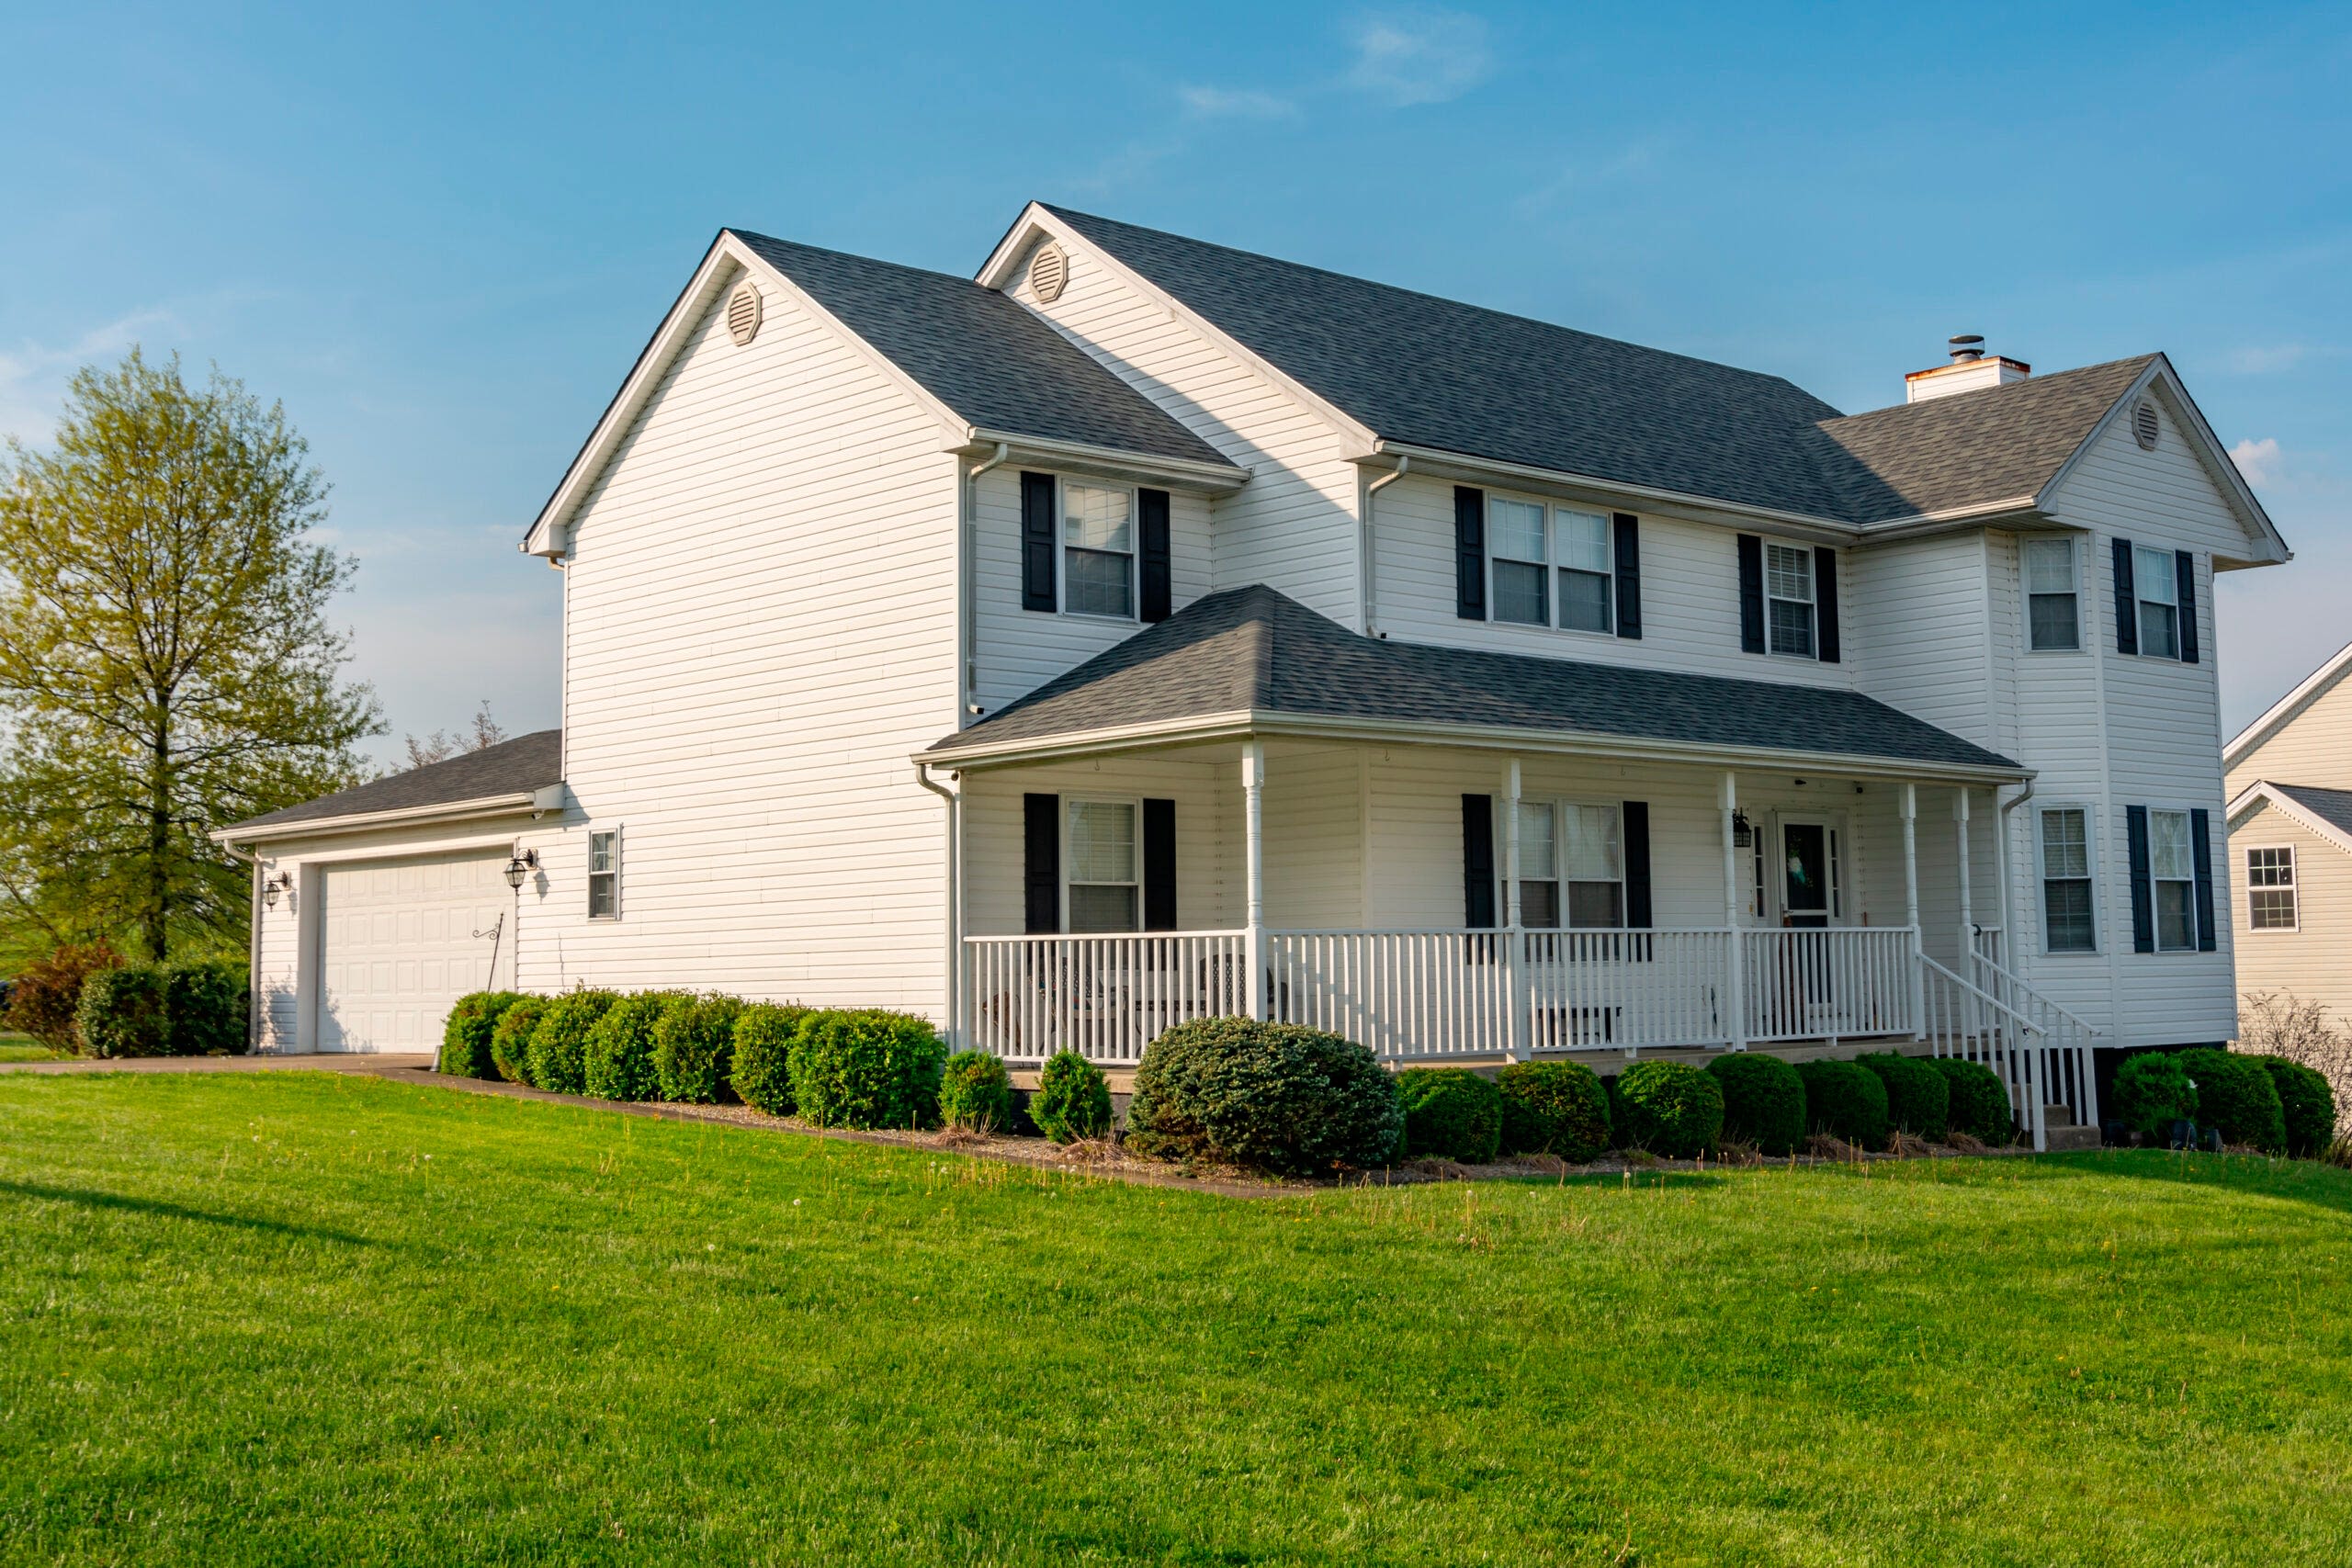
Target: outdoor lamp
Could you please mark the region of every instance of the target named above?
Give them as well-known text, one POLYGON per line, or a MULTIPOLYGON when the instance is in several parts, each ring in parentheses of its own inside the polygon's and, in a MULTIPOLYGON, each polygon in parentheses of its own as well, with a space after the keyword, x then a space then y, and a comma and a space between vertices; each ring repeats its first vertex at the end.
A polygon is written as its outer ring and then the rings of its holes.
POLYGON ((290 886, 290 873, 282 873, 265 879, 261 895, 266 905, 273 910, 278 903, 281 893, 290 886))
POLYGON ((1735 810, 1732 818, 1734 842, 1736 846, 1746 847, 1751 844, 1753 833, 1752 826, 1742 810, 1735 810))
POLYGON ((536 850, 520 852, 511 858, 504 870, 504 879, 511 889, 520 890, 530 873, 537 868, 538 859, 536 850))

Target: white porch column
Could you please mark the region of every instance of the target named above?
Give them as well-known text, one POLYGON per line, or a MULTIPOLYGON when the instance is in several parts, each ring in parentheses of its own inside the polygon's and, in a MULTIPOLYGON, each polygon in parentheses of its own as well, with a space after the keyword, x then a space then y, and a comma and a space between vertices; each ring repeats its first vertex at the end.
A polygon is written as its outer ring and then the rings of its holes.
POLYGON ((1723 858, 1724 909, 1727 935, 1725 981, 1728 997, 1722 1021, 1732 1050, 1747 1049, 1747 998, 1744 976, 1744 942, 1741 922, 1744 901, 1740 888, 1740 871, 1734 820, 1737 807, 1736 774, 1727 769, 1721 776, 1719 794, 1723 858))
POLYGON ((1924 970, 1921 962, 1916 821, 1917 816, 1917 785, 1907 782, 1902 785, 1899 806, 1903 834, 1905 885, 1905 919, 1910 931, 1912 958, 1909 991, 1914 1033, 1921 1036, 1926 1033, 1924 970))
POLYGON ((1263 1020, 1266 1014, 1266 946, 1264 926, 1263 809, 1264 761, 1261 742, 1252 738, 1242 742, 1242 779, 1245 801, 1247 929, 1246 940, 1247 960, 1246 997, 1251 1019, 1263 1020))
POLYGON ((1971 793, 1965 785, 1955 789, 1953 806, 1958 859, 1957 886, 1962 961, 1959 971, 1973 982, 1976 979, 1974 962, 1975 936, 1973 926, 1971 874, 1971 793))
POLYGON ((1503 770, 1502 812, 1504 831, 1503 882, 1504 899, 1501 962, 1498 968, 1505 988, 1503 996, 1507 1053, 1514 1061, 1526 1059, 1528 1036, 1526 998, 1520 961, 1523 948, 1520 888, 1520 835, 1519 808, 1521 788, 1521 764, 1515 756, 1507 761, 1503 770))

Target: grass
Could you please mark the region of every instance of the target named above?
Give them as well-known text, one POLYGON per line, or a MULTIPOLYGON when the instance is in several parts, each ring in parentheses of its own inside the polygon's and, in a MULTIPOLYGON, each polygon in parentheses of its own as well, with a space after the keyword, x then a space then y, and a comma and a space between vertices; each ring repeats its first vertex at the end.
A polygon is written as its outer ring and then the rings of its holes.
POLYGON ((0 1561, 269 1562, 2339 1563, 2352 1560, 2352 1174, 2308 1166, 2143 1153, 1521 1184, 1459 1184, 1239 1201, 888 1148, 456 1094, 354 1076, 0 1077, 0 1561))
POLYGON ((17 1062, 39 1062, 70 1059, 70 1053, 54 1052, 32 1040, 29 1036, 11 1031, 0 1031, 0 1064, 17 1062))

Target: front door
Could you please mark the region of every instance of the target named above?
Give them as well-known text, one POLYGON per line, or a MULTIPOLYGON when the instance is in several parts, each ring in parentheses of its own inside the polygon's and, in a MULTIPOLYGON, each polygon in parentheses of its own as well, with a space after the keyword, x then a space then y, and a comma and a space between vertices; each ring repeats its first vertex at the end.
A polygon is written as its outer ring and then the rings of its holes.
POLYGON ((1795 927, 1826 927, 1836 911, 1836 834, 1833 827, 1823 821, 1783 820, 1781 824, 1781 907, 1788 925, 1795 927))

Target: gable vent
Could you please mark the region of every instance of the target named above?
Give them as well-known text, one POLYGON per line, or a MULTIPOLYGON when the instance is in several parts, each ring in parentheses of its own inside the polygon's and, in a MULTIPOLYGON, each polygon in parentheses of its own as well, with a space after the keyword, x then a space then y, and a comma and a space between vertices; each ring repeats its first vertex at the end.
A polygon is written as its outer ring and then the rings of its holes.
POLYGON ((726 311, 728 330, 737 346, 748 345, 755 337, 762 322, 763 311, 762 296, 752 284, 745 282, 739 285, 729 297, 726 311))
POLYGON ((1060 297, 1068 281, 1069 266, 1068 258, 1058 244, 1049 242, 1039 248, 1034 255, 1029 269, 1029 280, 1034 293, 1041 303, 1051 304, 1060 297))
POLYGON ((2153 402, 2143 399, 2135 405, 2132 417, 2132 427, 2135 439, 2142 448, 2152 451, 2157 446, 2160 431, 2159 412, 2153 402))

